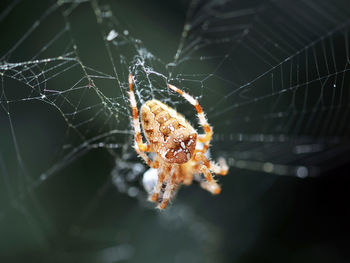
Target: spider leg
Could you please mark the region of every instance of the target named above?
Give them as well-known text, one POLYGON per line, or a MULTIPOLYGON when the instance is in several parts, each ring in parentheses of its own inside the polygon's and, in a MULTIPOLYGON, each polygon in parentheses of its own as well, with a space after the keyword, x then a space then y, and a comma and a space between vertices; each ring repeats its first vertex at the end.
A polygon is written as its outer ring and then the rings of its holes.
POLYGON ((212 171, 217 174, 226 175, 228 171, 228 168, 224 159, 222 157, 219 161, 219 165, 212 163, 203 153, 199 152, 193 157, 195 161, 203 163, 204 164, 198 164, 198 167, 196 167, 196 170, 199 170, 204 176, 206 180, 207 181, 200 181, 200 184, 202 188, 212 193, 213 194, 218 194, 221 192, 221 188, 216 182, 213 178, 211 172, 209 171, 212 171))
POLYGON ((207 181, 201 181, 200 184, 202 188, 212 193, 213 194, 218 194, 221 192, 221 188, 213 178, 209 170, 205 165, 201 165, 199 169, 200 172, 203 173, 206 180, 207 181))
POLYGON ((135 134, 134 138, 135 142, 134 147, 136 151, 143 159, 146 163, 148 165, 153 168, 158 168, 160 164, 156 161, 152 161, 144 152, 151 152, 153 151, 152 147, 148 144, 144 144, 142 141, 142 137, 141 132, 139 117, 137 105, 134 92, 133 89, 133 78, 131 74, 129 76, 129 95, 130 105, 132 110, 133 124, 135 134))
POLYGON ((156 184, 153 190, 152 194, 149 199, 151 201, 157 203, 159 198, 159 196, 161 192, 166 186, 166 181, 164 180, 168 179, 166 177, 167 174, 170 174, 166 172, 168 171, 164 171, 163 167, 160 167, 158 171, 158 179, 156 184))
POLYGON ((208 123, 205 115, 203 112, 202 108, 196 99, 195 100, 192 96, 178 88, 168 83, 168 87, 172 90, 178 93, 182 96, 191 104, 195 107, 199 121, 200 124, 205 132, 205 134, 203 134, 199 135, 197 140, 202 143, 204 144, 202 150, 200 151, 204 153, 208 150, 210 142, 212 138, 213 133, 212 129, 208 123))
POLYGON ((226 162, 224 158, 219 158, 218 163, 218 164, 215 163, 210 161, 202 152, 196 152, 194 156, 194 159, 197 161, 202 161, 203 163, 208 169, 216 174, 218 174, 224 176, 228 173, 228 167, 226 162))
POLYGON ((183 184, 187 186, 191 184, 193 180, 193 176, 192 172, 196 164, 192 161, 188 162, 179 166, 178 171, 176 174, 176 179, 175 183, 179 185, 183 184))
POLYGON ((171 198, 173 193, 176 189, 177 188, 176 179, 178 171, 178 168, 175 166, 173 166, 169 174, 170 176, 166 179, 168 179, 166 183, 167 183, 165 189, 164 193, 161 199, 160 201, 159 199, 159 204, 157 207, 162 210, 166 208, 170 199, 171 198))
POLYGON ((227 175, 229 169, 225 159, 223 158, 219 158, 218 161, 218 163, 210 162, 210 167, 208 167, 210 170, 216 174, 222 175, 223 176, 227 175))
POLYGON ((187 186, 191 184, 193 180, 193 175, 191 174, 187 174, 184 178, 182 183, 185 185, 187 185, 187 186))

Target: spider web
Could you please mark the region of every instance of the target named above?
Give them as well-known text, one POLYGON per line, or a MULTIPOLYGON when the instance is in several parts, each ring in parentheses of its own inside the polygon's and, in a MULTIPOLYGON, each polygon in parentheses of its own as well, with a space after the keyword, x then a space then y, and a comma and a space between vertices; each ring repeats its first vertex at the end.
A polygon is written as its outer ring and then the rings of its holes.
MULTIPOLYGON (((214 160, 221 155, 227 159, 233 174, 243 174, 249 170, 261 175, 271 174, 304 178, 322 175, 349 162, 349 104, 350 100, 349 87, 349 6, 346 0, 328 1, 224 1, 194 1, 178 4, 187 11, 184 20, 162 14, 160 4, 126 3, 119 1, 77 1, 61 0, 56 2, 40 2, 24 1, 11 1, 2 4, 0 19, 2 35, 0 61, 0 122, 0 165, 2 177, 0 218, 6 221, 11 213, 24 215, 40 244, 48 236, 37 232, 56 233, 45 202, 45 185, 57 185, 53 196, 59 196, 66 182, 64 174, 75 174, 71 180, 74 190, 85 183, 99 185, 84 194, 95 197, 86 204, 82 201, 76 203, 86 208, 65 221, 74 235, 79 236, 83 223, 102 206, 99 200, 113 189, 139 199, 144 207, 146 196, 138 180, 146 168, 137 157, 131 146, 133 133, 130 124, 130 112, 127 94, 129 73, 134 75, 136 95, 139 106, 149 99, 156 98, 181 111, 193 124, 197 123, 194 110, 184 99, 168 90, 166 84, 171 83, 197 97, 214 129, 211 153, 214 160), (146 16, 143 10, 156 15, 163 25, 146 16)), ((164 222, 171 223, 175 214, 185 229, 195 221, 204 221, 197 228, 213 236, 218 230, 185 206, 179 205, 178 209, 161 216, 164 222)), ((128 244, 107 248, 105 242, 94 256, 104 262, 131 259, 134 255, 134 248, 128 244)), ((211 246, 213 251, 217 249, 212 240, 193 230, 198 251, 203 248, 198 244, 205 240, 205 247, 211 246)), ((183 257, 196 259, 197 255, 183 251, 176 256, 180 262, 183 257)), ((263 188, 254 192, 262 192, 273 182, 266 179, 263 188)), ((229 182, 223 186, 225 191, 231 188, 229 182)), ((205 257, 210 262, 212 250, 205 257)))

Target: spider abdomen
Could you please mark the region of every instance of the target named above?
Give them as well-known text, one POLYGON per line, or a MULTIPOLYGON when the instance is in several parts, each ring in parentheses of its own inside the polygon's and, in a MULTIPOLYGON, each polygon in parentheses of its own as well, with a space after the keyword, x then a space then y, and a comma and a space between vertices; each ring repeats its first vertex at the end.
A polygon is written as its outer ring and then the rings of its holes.
POLYGON ((146 138, 153 148, 160 156, 165 161, 171 163, 184 163, 190 160, 196 145, 197 133, 193 127, 186 120, 183 116, 167 105, 157 100, 149 100, 141 108, 141 120, 144 133, 146 138))

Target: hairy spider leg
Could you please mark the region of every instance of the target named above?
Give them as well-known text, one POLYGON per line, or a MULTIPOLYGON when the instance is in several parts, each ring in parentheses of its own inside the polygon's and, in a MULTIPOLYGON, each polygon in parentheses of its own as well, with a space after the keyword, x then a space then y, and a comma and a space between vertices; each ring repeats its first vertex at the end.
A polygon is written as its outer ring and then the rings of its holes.
POLYGON ((216 174, 222 175, 223 176, 227 175, 229 169, 227 164, 224 158, 219 158, 218 160, 218 164, 214 163, 215 162, 210 162, 210 167, 209 169, 216 174))
POLYGON ((165 168, 164 166, 160 166, 158 170, 158 179, 156 185, 155 185, 151 195, 150 196, 149 200, 156 203, 157 202, 158 202, 160 192, 161 192, 164 187, 165 189, 166 183, 164 182, 167 173, 168 175, 169 173, 165 168))
POLYGON ((191 184, 193 180, 193 174, 191 173, 187 173, 183 176, 182 181, 182 182, 184 185, 188 185, 187 186, 191 184))
POLYGON ((134 147, 137 153, 141 156, 148 166, 155 168, 155 169, 159 167, 159 162, 157 161, 153 161, 149 158, 145 152, 151 152, 153 151, 152 147, 148 144, 144 144, 142 141, 141 129, 140 124, 138 110, 134 92, 133 89, 133 77, 130 73, 129 76, 129 95, 130 105, 132 110, 133 124, 135 134, 134 138, 135 142, 134 147))
POLYGON ((150 197, 150 201, 157 203, 158 203, 158 208, 161 209, 165 209, 173 192, 175 184, 177 167, 173 166, 163 165, 159 167, 158 180, 155 186, 152 194, 150 197))
POLYGON ((202 150, 196 150, 204 153, 208 150, 213 133, 212 129, 208 123, 205 115, 200 105, 197 100, 187 93, 176 87, 174 85, 168 84, 168 88, 178 93, 182 96, 191 104, 192 104, 197 112, 197 114, 199 121, 200 125, 202 126, 205 133, 198 136, 198 141, 204 144, 202 150))
POLYGON ((176 190, 177 186, 176 182, 175 184, 177 173, 178 175, 179 171, 178 165, 174 165, 176 166, 172 166, 169 176, 166 180, 166 185, 164 190, 165 190, 162 197, 159 201, 158 209, 165 209, 167 206, 169 201, 172 196, 173 192, 176 190))
POLYGON ((212 193, 213 194, 218 194, 221 192, 221 188, 213 178, 211 172, 210 172, 208 167, 204 165, 200 165, 200 167, 199 169, 201 173, 203 173, 206 180, 207 181, 201 181, 200 184, 202 188, 212 193))
POLYGON ((228 168, 224 159, 220 159, 220 166, 211 162, 210 161, 203 153, 198 152, 194 157, 195 161, 200 161, 204 164, 199 164, 199 167, 197 168, 204 176, 206 180, 206 182, 201 181, 201 187, 205 189, 214 194, 218 194, 222 191, 220 187, 213 178, 211 172, 209 171, 212 171, 217 174, 224 175, 226 175, 228 171, 228 168))
POLYGON ((224 158, 219 158, 218 163, 215 163, 209 160, 204 154, 201 150, 197 150, 197 148, 194 152, 195 159, 198 161, 202 160, 204 163, 213 173, 218 174, 223 176, 227 175, 229 168, 224 158))

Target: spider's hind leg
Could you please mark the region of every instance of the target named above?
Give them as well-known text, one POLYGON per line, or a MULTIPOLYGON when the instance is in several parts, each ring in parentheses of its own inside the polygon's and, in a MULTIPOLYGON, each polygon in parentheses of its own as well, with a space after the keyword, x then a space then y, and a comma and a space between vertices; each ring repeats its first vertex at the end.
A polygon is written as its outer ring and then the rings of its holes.
POLYGON ((134 132, 134 147, 139 156, 144 160, 147 165, 153 168, 158 168, 159 164, 157 161, 153 161, 149 158, 145 152, 153 152, 151 145, 143 143, 142 140, 141 130, 138 111, 137 104, 135 97, 135 95, 133 89, 133 78, 131 74, 129 76, 129 97, 130 105, 132 112, 132 116, 134 132))

